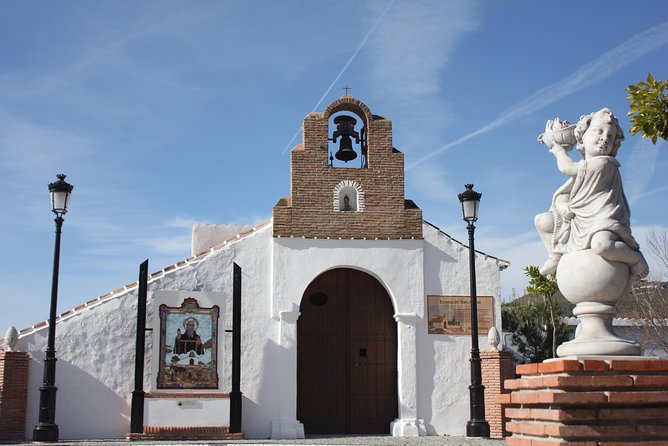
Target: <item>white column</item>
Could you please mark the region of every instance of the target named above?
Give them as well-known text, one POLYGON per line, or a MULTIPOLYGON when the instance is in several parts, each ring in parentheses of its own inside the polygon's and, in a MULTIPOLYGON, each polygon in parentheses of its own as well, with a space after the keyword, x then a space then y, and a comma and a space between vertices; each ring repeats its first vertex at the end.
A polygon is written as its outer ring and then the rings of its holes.
POLYGON ((279 374, 279 419, 272 421, 271 439, 289 439, 304 438, 304 425, 296 419, 297 381, 297 321, 300 314, 298 311, 281 311, 279 322, 279 340, 280 344, 279 367, 275 372, 279 374))
POLYGON ((399 417, 391 423, 391 432, 393 436, 415 436, 426 435, 424 420, 417 418, 417 344, 416 327, 419 316, 415 313, 397 313, 394 317, 397 322, 398 344, 397 360, 398 374, 398 385, 399 417))

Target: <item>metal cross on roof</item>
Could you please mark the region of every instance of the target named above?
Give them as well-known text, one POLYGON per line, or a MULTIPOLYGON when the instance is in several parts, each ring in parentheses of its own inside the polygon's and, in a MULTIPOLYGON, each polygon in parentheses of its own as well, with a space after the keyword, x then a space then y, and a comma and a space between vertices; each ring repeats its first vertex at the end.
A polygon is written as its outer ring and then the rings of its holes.
POLYGON ((348 96, 348 91, 352 89, 346 84, 345 87, 342 88, 345 90, 345 96, 348 96))

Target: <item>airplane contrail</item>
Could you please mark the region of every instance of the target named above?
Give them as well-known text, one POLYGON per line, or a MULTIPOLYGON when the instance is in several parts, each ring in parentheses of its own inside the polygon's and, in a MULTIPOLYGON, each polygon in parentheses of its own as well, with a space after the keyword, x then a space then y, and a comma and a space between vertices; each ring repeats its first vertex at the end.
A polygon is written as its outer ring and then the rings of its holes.
MULTIPOLYGON (((356 57, 365 44, 392 6, 395 0, 392 0, 386 7, 374 24, 367 33, 341 70, 330 84, 328 88, 314 107, 311 112, 312 113, 316 111, 329 93, 333 87, 356 57)), ((283 150, 281 154, 284 154, 291 146, 294 140, 302 129, 301 126, 295 133, 283 150)))
POLYGON ((411 169, 455 146, 459 145, 475 137, 490 131, 506 124, 517 118, 527 115, 555 102, 564 97, 602 81, 618 70, 656 49, 668 43, 668 22, 665 22, 636 35, 602 55, 595 60, 581 67, 563 80, 542 88, 523 100, 506 110, 496 119, 484 126, 436 149, 406 168, 411 169))

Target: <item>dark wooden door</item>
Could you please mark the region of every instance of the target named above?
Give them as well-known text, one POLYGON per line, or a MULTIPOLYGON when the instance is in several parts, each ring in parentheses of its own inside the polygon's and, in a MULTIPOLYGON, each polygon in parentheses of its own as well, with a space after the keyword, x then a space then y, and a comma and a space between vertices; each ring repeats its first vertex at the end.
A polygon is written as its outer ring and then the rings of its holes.
POLYGON ((328 271, 316 278, 305 291, 301 304, 297 330, 298 347, 297 352, 297 387, 297 418, 303 423, 307 434, 359 434, 388 433, 390 422, 397 418, 398 411, 397 392, 397 335, 390 296, 375 278, 361 271, 342 268, 328 271))

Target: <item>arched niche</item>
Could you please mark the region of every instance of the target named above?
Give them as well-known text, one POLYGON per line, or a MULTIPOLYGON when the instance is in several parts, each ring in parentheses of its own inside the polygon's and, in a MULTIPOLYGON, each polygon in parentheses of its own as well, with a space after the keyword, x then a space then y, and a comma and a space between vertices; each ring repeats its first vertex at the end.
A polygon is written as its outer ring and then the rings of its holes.
POLYGON ((367 154, 368 127, 364 123, 362 117, 355 113, 348 111, 341 111, 330 116, 328 123, 329 159, 330 166, 336 168, 364 168, 368 167, 367 154))
MULTIPOLYGON (((369 109, 366 105, 350 96, 344 96, 329 105, 323 114, 323 118, 328 121, 328 139, 331 143, 329 149, 330 155, 330 166, 338 168, 366 168, 368 164, 367 142, 370 125, 374 118, 369 109), (337 154, 342 147, 354 150, 356 157, 352 160, 345 161, 337 158, 337 154), (341 133, 347 133, 347 143, 342 143, 341 133), (344 122, 335 122, 345 116, 344 122), (354 120, 354 124, 350 120, 354 120)), ((351 155, 351 151, 346 151, 347 155, 351 155)))
POLYGON ((352 180, 343 180, 335 186, 333 193, 333 207, 335 211, 344 212, 362 212, 364 209, 364 192, 359 182, 352 180))

